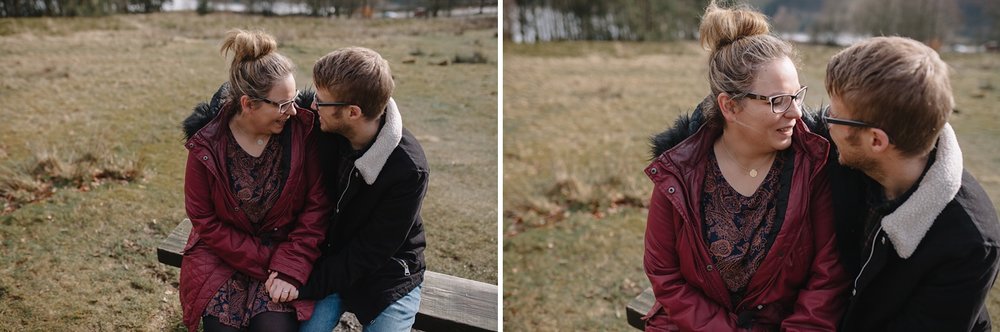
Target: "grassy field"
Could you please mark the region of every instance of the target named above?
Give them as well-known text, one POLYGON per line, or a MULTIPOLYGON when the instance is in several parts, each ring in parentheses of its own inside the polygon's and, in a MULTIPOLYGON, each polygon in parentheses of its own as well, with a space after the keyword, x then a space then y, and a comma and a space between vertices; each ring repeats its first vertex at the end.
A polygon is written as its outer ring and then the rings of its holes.
MULTIPOLYGON (((690 111, 707 93, 705 54, 695 43, 647 43, 577 42, 534 45, 504 44, 504 122, 503 175, 504 327, 511 331, 629 330, 623 309, 627 302, 649 285, 641 267, 647 201, 653 186, 642 172, 650 158, 648 137, 667 128, 679 114, 690 111)), ((1000 145, 995 143, 1000 136, 1000 116, 995 105, 1000 101, 1000 54, 959 55, 946 53, 942 56, 954 70, 952 81, 959 113, 951 118, 963 149, 966 167, 979 179, 997 205, 1000 200, 1000 145)), ((813 106, 828 101, 823 86, 826 61, 838 48, 801 45, 800 80, 811 88, 806 102, 813 106)), ((1000 290, 994 289, 988 300, 993 321, 1000 321, 1000 290)))
POLYGON ((405 125, 421 140, 434 174, 422 209, 428 238, 427 261, 431 270, 497 284, 497 35, 496 18, 409 20, 337 20, 314 18, 264 18, 221 13, 203 17, 186 13, 68 19, 0 19, 0 173, 0 313, 0 331, 60 331, 64 330, 145 331, 180 330, 180 307, 177 293, 178 269, 157 263, 154 247, 184 216, 182 187, 185 153, 179 124, 197 102, 207 100, 226 78, 228 61, 219 54, 220 39, 229 28, 261 28, 277 36, 280 51, 297 63, 296 79, 300 89, 310 85, 312 65, 317 58, 340 46, 358 45, 375 49, 391 62, 397 85, 395 97, 401 108, 405 125), (477 52, 486 56, 486 64, 455 64, 448 60, 477 52))

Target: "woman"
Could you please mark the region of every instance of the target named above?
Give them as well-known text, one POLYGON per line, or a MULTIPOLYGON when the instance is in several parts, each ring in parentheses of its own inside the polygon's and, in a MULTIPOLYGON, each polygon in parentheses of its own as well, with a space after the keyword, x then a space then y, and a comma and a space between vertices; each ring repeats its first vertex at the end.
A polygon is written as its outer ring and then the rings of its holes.
POLYGON ((199 320, 203 321, 205 331, 290 331, 298 329, 298 320, 308 318, 311 311, 307 304, 289 300, 297 297, 297 290, 308 278, 326 229, 325 217, 328 209, 315 153, 313 114, 295 106, 296 91, 291 60, 275 52, 276 41, 265 33, 234 30, 228 33, 221 49, 223 54, 234 53, 228 81, 213 99, 213 105, 221 105, 216 116, 206 115, 208 105, 202 104, 185 123, 189 153, 185 177, 185 207, 192 226, 181 267, 180 291, 184 324, 192 331, 197 330, 199 320))
POLYGON ((793 46, 769 34, 767 18, 751 9, 722 9, 711 3, 706 10, 700 29, 702 46, 709 50, 709 78, 711 94, 701 105, 705 124, 695 128, 685 119, 654 140, 657 157, 645 171, 655 184, 649 211, 645 241, 644 266, 657 300, 647 317, 646 331, 821 330, 835 330, 843 308, 847 279, 836 257, 829 184, 823 171, 830 143, 807 129, 801 120, 805 87, 798 82, 793 46))

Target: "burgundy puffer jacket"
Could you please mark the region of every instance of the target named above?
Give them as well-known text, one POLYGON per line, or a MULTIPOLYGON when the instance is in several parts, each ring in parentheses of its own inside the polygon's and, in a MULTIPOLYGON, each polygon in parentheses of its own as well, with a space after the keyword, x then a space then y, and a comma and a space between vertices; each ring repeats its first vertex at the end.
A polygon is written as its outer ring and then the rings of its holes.
MULTIPOLYGON (((185 208, 193 227, 183 253, 180 281, 180 294, 184 324, 192 331, 196 330, 207 304, 223 283, 237 271, 259 280, 266 280, 269 271, 277 271, 303 284, 308 280, 314 262, 320 253, 318 247, 325 235, 327 228, 326 218, 330 208, 322 183, 316 150, 315 135, 311 135, 315 114, 299 108, 297 115, 290 119, 284 130, 291 130, 291 152, 288 176, 278 200, 266 216, 260 231, 256 231, 238 205, 234 195, 230 190, 228 173, 225 163, 226 148, 225 139, 230 133, 228 123, 234 112, 222 111, 190 138, 185 145, 189 151, 185 177, 185 208)), ((312 312, 313 301, 294 301, 300 321, 308 318, 312 312)))
MULTIPOLYGON (((783 224, 771 248, 747 286, 745 298, 740 303, 732 303, 729 292, 710 255, 703 237, 700 199, 706 170, 709 166, 707 154, 721 131, 704 125, 694 135, 679 143, 657 157, 645 171, 655 184, 649 211, 645 240, 644 267, 655 294, 656 302, 647 317, 647 331, 723 331, 752 330, 835 330, 844 308, 848 281, 837 255, 829 185, 824 167, 830 144, 818 135, 812 134, 799 120, 794 129, 792 148, 794 152, 794 170, 783 224), (750 318, 749 324, 740 324, 739 314, 750 318)), ((684 130, 680 124, 675 130, 684 130)))

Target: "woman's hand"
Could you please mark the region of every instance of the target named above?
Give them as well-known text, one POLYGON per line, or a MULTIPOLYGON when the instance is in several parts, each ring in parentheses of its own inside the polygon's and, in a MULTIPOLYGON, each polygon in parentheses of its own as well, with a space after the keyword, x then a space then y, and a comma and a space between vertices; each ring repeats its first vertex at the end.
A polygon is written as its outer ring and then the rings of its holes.
POLYGON ((277 277, 279 272, 271 272, 269 277, 264 286, 267 288, 272 301, 277 303, 288 302, 297 299, 299 293, 295 286, 277 277))

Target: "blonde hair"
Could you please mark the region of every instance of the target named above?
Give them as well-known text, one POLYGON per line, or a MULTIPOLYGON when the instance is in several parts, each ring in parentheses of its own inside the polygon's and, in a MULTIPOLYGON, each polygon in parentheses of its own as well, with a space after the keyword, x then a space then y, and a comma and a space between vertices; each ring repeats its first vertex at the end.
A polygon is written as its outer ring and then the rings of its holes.
POLYGON ((266 98, 270 90, 278 80, 285 78, 294 71, 294 64, 286 57, 276 52, 277 44, 272 35, 259 31, 248 31, 237 29, 228 31, 219 52, 225 56, 231 52, 233 56, 229 72, 229 98, 235 105, 243 94, 253 98, 266 98))
POLYGON ((719 107, 716 96, 724 92, 730 94, 733 99, 743 98, 750 89, 761 65, 785 57, 795 59, 795 49, 788 43, 770 34, 770 26, 765 15, 745 6, 739 6, 732 8, 719 8, 713 0, 707 7, 699 29, 701 46, 709 52, 708 77, 711 93, 702 104, 702 109, 708 123, 722 126, 724 122, 719 114, 719 107))
POLYGON ((912 39, 900 37, 875 37, 851 46, 833 56, 827 66, 825 85, 828 92, 832 97, 838 97, 857 120, 873 124, 887 133, 896 147, 904 156, 914 156, 929 153, 955 105, 950 84, 948 66, 933 49, 912 39))
POLYGON ((388 62, 373 50, 361 47, 348 47, 335 50, 319 59, 313 67, 313 77, 317 88, 329 90, 337 94, 340 102, 348 102, 358 105, 367 119, 374 119, 381 116, 394 89, 394 83, 388 62))

